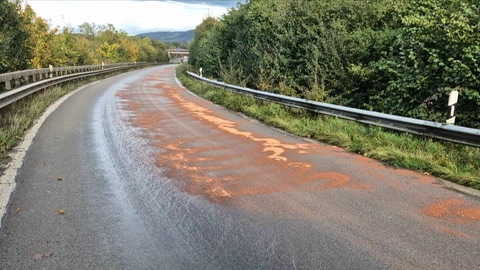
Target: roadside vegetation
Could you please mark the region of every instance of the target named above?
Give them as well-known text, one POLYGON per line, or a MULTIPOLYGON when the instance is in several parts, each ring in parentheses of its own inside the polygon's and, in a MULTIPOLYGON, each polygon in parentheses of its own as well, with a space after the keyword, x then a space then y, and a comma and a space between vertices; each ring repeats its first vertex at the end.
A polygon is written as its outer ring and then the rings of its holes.
POLYGON ((278 104, 259 100, 205 84, 185 76, 185 71, 193 67, 182 65, 177 68, 177 76, 184 86, 196 94, 234 111, 236 111, 275 127, 296 135, 309 138, 341 147, 348 151, 360 154, 380 161, 390 166, 409 169, 455 182, 473 188, 480 189, 480 149, 431 139, 404 133, 386 130, 382 128, 370 126, 329 116, 315 114, 299 109, 286 107, 278 104))
POLYGON ((241 4, 220 19, 207 18, 196 28, 190 51, 189 63, 197 70, 202 66, 204 75, 229 83, 266 91, 351 107, 439 122, 445 122, 448 94, 454 89, 460 89, 460 98, 457 107, 457 125, 480 128, 480 26, 480 6, 477 0, 377 0, 373 1, 341 0, 251 0, 245 4, 241 4))
POLYGON ((128 35, 125 31, 116 29, 112 24, 98 25, 85 22, 77 27, 77 32, 71 27, 60 28, 56 26, 52 26, 45 20, 37 15, 28 4, 22 6, 21 1, 1 0, 0 5, 0 24, 2 28, 0 35, 0 74, 20 70, 40 68, 48 68, 50 64, 56 67, 86 65, 95 65, 103 63, 138 62, 168 62, 167 44, 146 37, 142 38, 128 35))

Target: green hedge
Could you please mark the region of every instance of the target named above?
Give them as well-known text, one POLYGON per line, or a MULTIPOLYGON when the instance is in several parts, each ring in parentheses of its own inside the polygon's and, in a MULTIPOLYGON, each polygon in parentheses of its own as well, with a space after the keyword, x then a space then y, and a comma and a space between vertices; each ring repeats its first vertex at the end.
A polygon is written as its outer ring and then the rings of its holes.
POLYGON ((190 61, 197 69, 202 67, 205 75, 221 79, 227 82, 278 93, 387 113, 441 122, 445 120, 448 95, 452 89, 460 89, 460 101, 457 107, 457 124, 480 129, 480 66, 480 6, 476 1, 464 0, 386 0, 368 1, 346 0, 341 1, 313 0, 252 0, 233 9, 219 20, 208 18, 197 27, 191 49, 190 61))

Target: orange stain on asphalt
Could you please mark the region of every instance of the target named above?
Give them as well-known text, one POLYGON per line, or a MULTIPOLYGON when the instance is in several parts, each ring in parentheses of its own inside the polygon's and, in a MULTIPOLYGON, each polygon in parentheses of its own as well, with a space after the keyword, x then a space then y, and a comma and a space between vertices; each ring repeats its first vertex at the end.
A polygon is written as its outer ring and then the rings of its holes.
POLYGON ((442 232, 449 235, 460 238, 470 238, 470 235, 460 232, 444 227, 440 226, 439 225, 437 229, 442 232))
POLYGON ((342 174, 335 172, 323 172, 315 174, 310 178, 296 180, 301 183, 311 185, 316 189, 324 189, 337 188, 345 185, 351 181, 350 176, 342 174))
POLYGON ((254 136, 251 132, 240 131, 235 127, 236 123, 216 116, 211 115, 213 112, 192 102, 190 102, 184 99, 178 94, 170 95, 177 100, 180 105, 197 116, 198 117, 216 125, 220 130, 223 130, 234 135, 242 136, 254 141, 262 143, 264 147, 263 151, 273 153, 267 157, 277 161, 288 161, 288 159, 282 155, 285 151, 285 149, 306 149, 308 144, 297 144, 293 145, 287 144, 283 144, 279 141, 274 139, 264 138, 258 138, 254 136))
MULTIPOLYGON (((190 194, 202 196, 213 203, 226 203, 237 197, 270 194, 321 191, 335 189, 360 191, 366 196, 375 195, 374 191, 382 188, 393 189, 398 192, 406 192, 416 185, 437 184, 435 177, 407 170, 390 168, 381 163, 362 156, 354 155, 336 147, 307 143, 289 144, 276 139, 264 138, 250 131, 242 130, 241 125, 223 118, 213 111, 204 106, 189 101, 188 97, 178 94, 182 89, 161 80, 161 76, 172 76, 160 73, 152 77, 143 85, 151 85, 146 91, 135 93, 136 88, 120 90, 117 95, 122 109, 128 112, 128 123, 142 130, 141 136, 148 139, 153 146, 158 150, 153 156, 155 164, 167 178, 174 179, 179 188, 190 194), (359 164, 359 169, 368 179, 368 183, 363 182, 355 177, 332 171, 334 168, 323 171, 302 159, 306 155, 325 155, 348 159, 359 164), (191 125, 193 135, 181 125, 191 125), (196 135, 205 136, 206 144, 196 135), (161 99, 163 103, 158 108, 157 99, 161 99), (212 132, 210 137, 208 129, 212 132)), ((480 222, 480 207, 475 207, 460 199, 449 199, 432 203, 424 207, 416 205, 411 210, 426 217, 427 223, 434 230, 454 237, 467 238, 471 237, 461 227, 480 222)), ((297 204, 292 211, 297 214, 317 218, 315 213, 297 204)), ((278 211, 282 211, 287 204, 280 201, 289 199, 288 196, 276 196, 275 200, 280 200, 278 211)), ((425 203, 430 203, 432 198, 422 197, 425 203)), ((252 212, 259 206, 252 204, 252 212)), ((241 200, 244 204, 248 205, 248 200, 241 200)))
MULTIPOLYGON (((295 158, 295 154, 305 155, 310 153, 310 148, 318 147, 307 143, 289 144, 276 139, 259 137, 252 132, 240 130, 237 123, 218 116, 214 111, 185 99, 177 92, 182 89, 158 81, 158 78, 151 77, 147 79, 152 81, 143 85, 152 85, 148 90, 140 93, 127 89, 119 91, 117 96, 123 109, 128 112, 130 124, 144 131, 142 136, 150 140, 159 151, 155 156, 155 165, 163 169, 166 176, 172 179, 177 179, 181 188, 190 194, 203 196, 212 202, 224 202, 235 197, 274 193, 331 189, 346 187, 351 189, 366 190, 372 189, 372 185, 352 181, 351 177, 342 173, 316 171, 310 163, 294 160, 290 161, 289 158, 295 158), (185 130, 177 127, 179 122, 185 125, 193 121, 200 121, 215 128, 223 134, 222 138, 240 146, 242 153, 227 151, 221 146, 202 146, 196 145, 197 139, 184 134, 185 130), (155 98, 160 98, 171 101, 165 104, 168 108, 156 107, 155 98), (253 168, 252 163, 262 169, 261 175, 253 168), (177 108, 183 108, 182 112, 177 108)), ((345 155, 342 151, 328 149, 332 154, 345 155)))
POLYGON ((434 203, 428 206, 423 209, 423 213, 428 216, 434 218, 444 220, 452 223, 459 224, 465 223, 469 222, 480 221, 480 207, 472 207, 468 206, 466 202, 462 200, 458 199, 448 199, 438 202, 434 203))
POLYGON ((460 225, 465 225, 471 223, 476 223, 480 224, 480 207, 474 207, 468 204, 463 200, 455 198, 451 198, 433 203, 425 207, 422 211, 423 214, 432 219, 435 223, 431 224, 433 228, 441 232, 455 237, 464 238, 471 238, 472 236, 463 232, 457 231, 457 227, 460 225))

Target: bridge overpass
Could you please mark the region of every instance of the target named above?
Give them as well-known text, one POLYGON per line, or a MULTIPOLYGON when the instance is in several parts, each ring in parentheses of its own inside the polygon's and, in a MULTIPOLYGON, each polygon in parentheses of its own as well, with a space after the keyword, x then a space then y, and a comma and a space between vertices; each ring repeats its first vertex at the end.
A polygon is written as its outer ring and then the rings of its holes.
POLYGON ((189 51, 190 50, 184 49, 168 49, 167 51, 170 62, 182 62, 182 60, 187 61, 188 61, 189 51))

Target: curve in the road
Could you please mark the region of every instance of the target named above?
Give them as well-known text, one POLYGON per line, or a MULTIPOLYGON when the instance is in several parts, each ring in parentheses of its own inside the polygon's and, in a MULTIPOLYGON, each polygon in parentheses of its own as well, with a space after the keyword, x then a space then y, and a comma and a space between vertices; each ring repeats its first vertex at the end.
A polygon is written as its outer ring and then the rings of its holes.
POLYGON ((0 236, 0 269, 19 269, 306 269, 479 269, 480 203, 479 199, 448 190, 433 177, 405 170, 393 169, 361 156, 348 153, 338 148, 313 142, 283 133, 214 105, 192 94, 177 84, 174 74, 175 66, 161 66, 123 74, 88 87, 69 98, 50 115, 36 135, 16 179, 17 189, 8 208, 8 214, 0 236))

